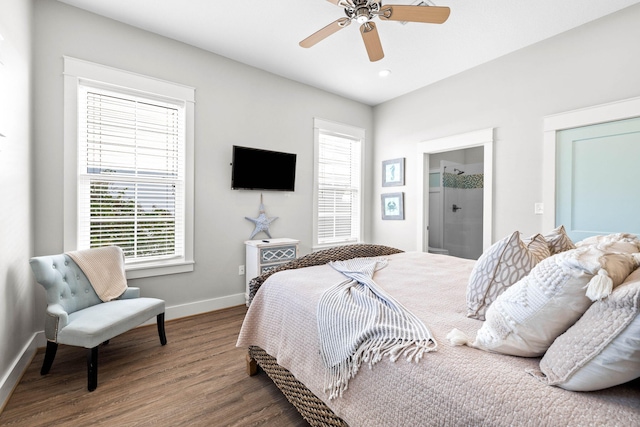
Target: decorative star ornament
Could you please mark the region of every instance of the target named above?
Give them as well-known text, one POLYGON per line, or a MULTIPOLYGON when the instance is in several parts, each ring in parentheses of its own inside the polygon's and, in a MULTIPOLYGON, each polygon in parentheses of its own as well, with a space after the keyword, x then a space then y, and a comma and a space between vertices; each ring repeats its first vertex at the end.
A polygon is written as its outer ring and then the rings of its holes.
POLYGON ((251 239, 260 232, 265 232, 270 239, 271 237, 269 230, 270 223, 274 221, 279 217, 273 217, 269 218, 266 214, 263 203, 261 194, 259 210, 259 214, 257 218, 244 217, 255 224, 255 228, 251 234, 250 239, 251 239))

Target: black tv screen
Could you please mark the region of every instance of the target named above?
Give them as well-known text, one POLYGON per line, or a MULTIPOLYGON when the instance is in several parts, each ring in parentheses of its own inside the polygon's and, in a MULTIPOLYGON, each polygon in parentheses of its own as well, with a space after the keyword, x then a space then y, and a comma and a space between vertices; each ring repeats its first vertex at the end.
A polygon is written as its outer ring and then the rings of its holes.
POLYGON ((268 190, 285 191, 294 191, 296 166, 296 154, 273 151, 239 146, 233 145, 232 179, 231 188, 233 189, 268 190))

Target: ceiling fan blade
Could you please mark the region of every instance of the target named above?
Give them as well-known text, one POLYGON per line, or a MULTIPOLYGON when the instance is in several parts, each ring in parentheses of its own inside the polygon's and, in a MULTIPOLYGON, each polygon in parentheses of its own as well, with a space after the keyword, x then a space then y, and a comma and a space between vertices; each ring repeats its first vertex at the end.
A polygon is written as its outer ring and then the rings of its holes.
POLYGON ((336 5, 337 6, 343 7, 350 6, 354 6, 353 2, 350 0, 326 0, 336 5))
POLYGON ((445 22, 448 18, 450 14, 450 7, 426 6, 394 5, 387 5, 382 8, 379 18, 383 20, 404 21, 440 24, 445 22))
POLYGON ((299 43, 300 47, 309 48, 331 35, 335 33, 345 27, 349 25, 351 21, 349 18, 344 17, 337 20, 326 26, 320 30, 314 33, 299 43))
POLYGON ((384 57, 384 53, 382 48, 381 43, 376 26, 373 22, 367 22, 361 25, 360 29, 370 61, 372 62, 380 60, 384 57))

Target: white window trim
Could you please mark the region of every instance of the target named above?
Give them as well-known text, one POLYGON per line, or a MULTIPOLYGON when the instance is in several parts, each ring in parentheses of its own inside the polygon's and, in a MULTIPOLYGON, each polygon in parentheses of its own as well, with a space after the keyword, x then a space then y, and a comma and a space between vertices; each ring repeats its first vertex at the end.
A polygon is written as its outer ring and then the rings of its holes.
POLYGON ((416 156, 417 162, 416 166, 417 172, 417 202, 416 206, 417 222, 417 251, 428 252, 428 227, 424 227, 428 222, 428 215, 429 209, 428 205, 429 155, 449 151, 478 147, 483 147, 484 164, 483 207, 483 250, 487 249, 492 245, 493 201, 493 160, 494 128, 489 128, 421 142, 417 144, 416 156), (427 197, 425 197, 425 188, 427 192, 427 197))
POLYGON ((78 231, 77 183, 78 105, 78 87, 81 80, 103 83, 137 93, 181 100, 185 102, 185 133, 186 141, 185 174, 185 259, 153 262, 126 266, 127 279, 147 277, 193 271, 194 267, 194 137, 194 119, 195 89, 190 87, 90 62, 70 57, 64 55, 64 184, 63 207, 63 251, 76 250, 78 231))
POLYGON ((357 127, 323 119, 318 118, 314 118, 314 178, 313 201, 313 240, 312 251, 333 247, 348 245, 362 242, 364 218, 364 201, 365 151, 365 130, 357 127), (360 176, 360 186, 359 199, 360 207, 359 230, 359 236, 357 242, 352 242, 325 244, 318 244, 318 182, 317 161, 319 153, 319 138, 321 130, 330 132, 352 138, 360 139, 361 143, 360 176))

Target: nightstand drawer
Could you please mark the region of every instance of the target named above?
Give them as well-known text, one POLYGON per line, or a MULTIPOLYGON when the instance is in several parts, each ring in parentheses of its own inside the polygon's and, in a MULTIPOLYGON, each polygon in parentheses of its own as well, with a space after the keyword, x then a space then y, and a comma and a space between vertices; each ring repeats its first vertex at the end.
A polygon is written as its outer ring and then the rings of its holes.
POLYGON ((245 291, 245 295, 248 306, 249 303, 249 283, 253 278, 270 271, 281 265, 294 260, 298 257, 298 240, 287 238, 274 238, 276 239, 254 240, 245 241, 246 249, 246 263, 245 278, 246 282, 245 291))
POLYGON ((296 259, 297 251, 297 245, 291 245, 289 246, 269 247, 260 249, 260 260, 261 264, 273 263, 276 262, 281 263, 284 261, 288 261, 296 259))
POLYGON ((263 274, 272 270, 284 264, 289 261, 285 261, 287 262, 281 262, 272 264, 264 265, 262 266, 259 274, 263 274))

